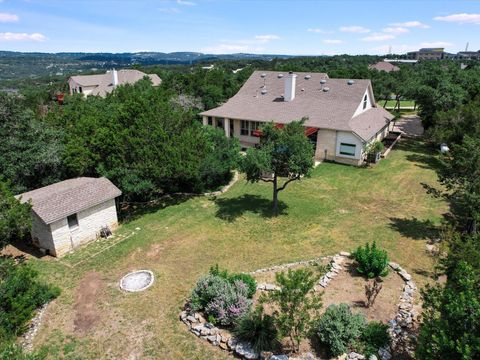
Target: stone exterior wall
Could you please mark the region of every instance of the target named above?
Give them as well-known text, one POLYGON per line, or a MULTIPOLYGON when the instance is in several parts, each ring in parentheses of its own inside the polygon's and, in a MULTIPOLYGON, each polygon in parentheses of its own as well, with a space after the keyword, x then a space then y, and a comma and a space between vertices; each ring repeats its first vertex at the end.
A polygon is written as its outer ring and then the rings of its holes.
POLYGON ((55 244, 55 256, 61 256, 79 246, 97 238, 99 234, 101 227, 107 225, 112 231, 118 226, 118 222, 115 201, 116 200, 112 199, 98 205, 80 212, 77 214, 78 222, 78 227, 74 229, 70 229, 66 218, 60 220, 50 225, 53 239, 55 244))
POLYGON ((326 160, 335 161, 336 137, 336 130, 319 129, 317 136, 317 143, 315 155, 315 160, 321 161, 326 160), (325 150, 327 151, 326 156, 325 155, 325 150))
POLYGON ((50 228, 50 226, 46 224, 41 220, 39 216, 32 211, 32 224, 31 235, 33 243, 40 248, 49 250, 50 253, 55 253, 55 248, 50 228))

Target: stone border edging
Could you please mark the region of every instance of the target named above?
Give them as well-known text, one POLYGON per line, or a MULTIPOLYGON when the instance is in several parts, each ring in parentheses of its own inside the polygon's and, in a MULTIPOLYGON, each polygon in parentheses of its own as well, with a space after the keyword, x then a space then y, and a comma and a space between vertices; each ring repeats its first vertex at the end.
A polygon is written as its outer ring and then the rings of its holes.
POLYGON ((43 317, 50 302, 43 305, 37 309, 37 312, 28 325, 28 329, 21 337, 22 340, 21 343, 22 348, 30 352, 33 348, 33 341, 43 320, 43 317))
MULTIPOLYGON (((388 322, 388 331, 391 337, 391 345, 377 350, 380 360, 392 360, 392 353, 399 349, 411 353, 413 350, 410 343, 411 333, 415 316, 413 309, 413 295, 417 288, 415 284, 411 279, 411 275, 397 263, 390 262, 388 266, 397 273, 405 283, 400 300, 396 317, 388 322)), ((250 343, 237 340, 233 336, 221 334, 221 329, 207 322, 200 313, 190 313, 184 309, 180 314, 180 319, 196 336, 208 341, 213 345, 233 353, 243 359, 252 360, 258 359, 267 360, 288 360, 289 356, 285 354, 274 355, 266 352, 259 353, 254 351, 250 343)), ((318 291, 326 287, 343 269, 342 264, 351 254, 347 252, 341 252, 333 256, 326 256, 314 259, 278 265, 253 271, 245 274, 253 275, 271 271, 285 270, 300 265, 312 265, 326 259, 330 259, 330 269, 320 280, 313 291, 318 291)), ((278 285, 266 283, 257 284, 257 290, 266 291, 273 291, 278 289, 278 285)), ((360 360, 367 359, 364 355, 352 352, 346 355, 345 360, 360 360)), ((376 356, 372 355, 369 360, 377 360, 376 356)))
POLYGON ((141 270, 135 270, 130 272, 123 276, 119 283, 119 286, 121 290, 128 292, 139 292, 147 290, 147 289, 153 285, 155 278, 153 272, 149 270, 143 269, 141 270), (124 284, 124 280, 128 277, 138 273, 147 273, 150 275, 150 279, 149 283, 145 286, 141 288, 137 289, 130 289, 126 288, 124 284))
POLYGON ((220 190, 212 192, 208 192, 201 194, 204 196, 218 196, 224 193, 230 189, 239 179, 239 175, 238 171, 234 170, 234 175, 232 179, 227 185, 223 186, 220 190))

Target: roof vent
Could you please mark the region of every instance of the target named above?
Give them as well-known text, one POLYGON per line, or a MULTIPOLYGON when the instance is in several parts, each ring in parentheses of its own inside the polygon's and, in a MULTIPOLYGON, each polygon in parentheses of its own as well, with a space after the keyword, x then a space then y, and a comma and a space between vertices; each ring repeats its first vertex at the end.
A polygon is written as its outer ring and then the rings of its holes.
POLYGON ((262 73, 261 76, 261 78, 265 78, 266 77, 266 73, 262 73))
POLYGON ((329 87, 324 87, 323 90, 323 92, 328 92, 330 90, 329 87))
POLYGON ((301 91, 304 92, 306 90, 303 88, 301 88, 301 91))
POLYGON ((311 77, 311 75, 305 75, 305 80, 309 80, 311 77))
POLYGON ((348 80, 347 83, 348 85, 352 85, 356 82, 353 80, 348 80))
POLYGON ((261 92, 262 96, 263 95, 267 94, 267 89, 262 89, 261 92))
POLYGON ((278 74, 278 78, 283 78, 284 75, 282 74, 278 74))
POLYGON ((320 85, 321 83, 322 85, 326 83, 326 79, 321 79, 320 81, 320 85))

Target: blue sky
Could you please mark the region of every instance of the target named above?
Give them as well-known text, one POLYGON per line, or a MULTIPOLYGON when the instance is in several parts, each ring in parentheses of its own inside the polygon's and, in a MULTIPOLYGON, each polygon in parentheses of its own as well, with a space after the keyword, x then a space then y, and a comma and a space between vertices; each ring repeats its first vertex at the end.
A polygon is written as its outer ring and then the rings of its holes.
POLYGON ((347 53, 352 54, 386 54, 391 46, 393 52, 402 53, 423 47, 438 46, 445 47, 447 51, 456 52, 464 49, 468 41, 470 50, 480 50, 480 0, 449 1, 411 0, 383 1, 337 0, 302 1, 206 0, 120 0, 116 1, 98 0, 0 0, 0 50, 56 52, 65 51, 91 52, 186 51, 197 51, 211 53, 233 53, 238 52, 311 55, 347 53))

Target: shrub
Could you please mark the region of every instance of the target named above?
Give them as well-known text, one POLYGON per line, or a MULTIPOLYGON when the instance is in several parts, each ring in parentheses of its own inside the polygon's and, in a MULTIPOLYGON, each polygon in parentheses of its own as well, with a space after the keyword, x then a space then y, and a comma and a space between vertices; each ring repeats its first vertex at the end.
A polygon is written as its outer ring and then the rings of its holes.
POLYGON ((239 273, 241 274, 234 274, 229 277, 229 280, 233 282, 238 280, 243 282, 243 283, 247 285, 248 290, 247 295, 248 298, 253 298, 254 295, 256 291, 257 286, 257 282, 255 280, 251 275, 245 274, 239 273))
POLYGON ((360 337, 362 331, 365 327, 365 319, 363 315, 359 314, 352 314, 350 307, 346 304, 341 304, 337 305, 331 305, 326 309, 325 313, 321 316, 316 325, 316 334, 321 342, 328 346, 330 353, 334 356, 338 356, 346 352, 351 344, 358 338, 360 337))
POLYGON ((248 295, 247 293, 248 298, 252 298, 256 291, 257 284, 255 280, 251 275, 240 273, 229 274, 227 270, 221 270, 217 264, 210 268, 210 274, 213 275, 219 276, 227 280, 233 284, 237 280, 244 282, 248 287, 248 295))
POLYGON ((199 311, 203 310, 210 321, 226 325, 230 325, 240 317, 249 311, 252 302, 247 297, 248 291, 248 287, 243 281, 237 280, 232 283, 223 277, 216 275, 208 275, 199 279, 189 301, 190 307, 193 311, 199 311))
POLYGON ((273 347, 277 337, 277 330, 275 326, 274 319, 272 316, 264 314, 263 307, 258 305, 255 310, 246 314, 239 319, 233 331, 234 335, 240 339, 248 342, 252 344, 255 351, 259 352, 271 350, 273 347))
POLYGON ((358 262, 357 272, 364 275, 368 278, 373 278, 379 276, 385 276, 388 272, 387 266, 388 264, 388 257, 387 252, 383 250, 377 249, 375 240, 371 246, 368 242, 363 249, 361 245, 353 254, 354 259, 358 262))
POLYGON ((367 356, 374 355, 378 352, 378 349, 387 345, 390 341, 390 337, 387 331, 388 325, 378 322, 373 321, 368 323, 363 332, 359 340, 359 348, 356 350, 367 356))
POLYGON ((378 152, 381 152, 384 148, 384 144, 380 141, 374 141, 367 146, 366 152, 369 154, 374 154, 378 152))
POLYGON ((261 298, 261 302, 270 302, 277 309, 274 313, 275 323, 279 330, 280 336, 288 336, 291 342, 294 351, 298 352, 301 339, 305 337, 310 330, 312 325, 312 318, 317 314, 321 307, 321 299, 319 295, 309 296, 308 295, 318 280, 318 276, 315 276, 310 270, 304 269, 294 270, 290 270, 286 273, 282 272, 276 274, 276 282, 280 286, 280 290, 276 290, 261 298))
POLYGON ((31 268, 29 264, 22 262, 17 264, 12 258, 0 258, 0 330, 1 328, 0 337, 6 338, 16 336, 24 332, 26 324, 32 317, 37 308, 58 296, 60 292, 58 288, 49 286, 38 281, 37 276, 37 272, 31 268))

